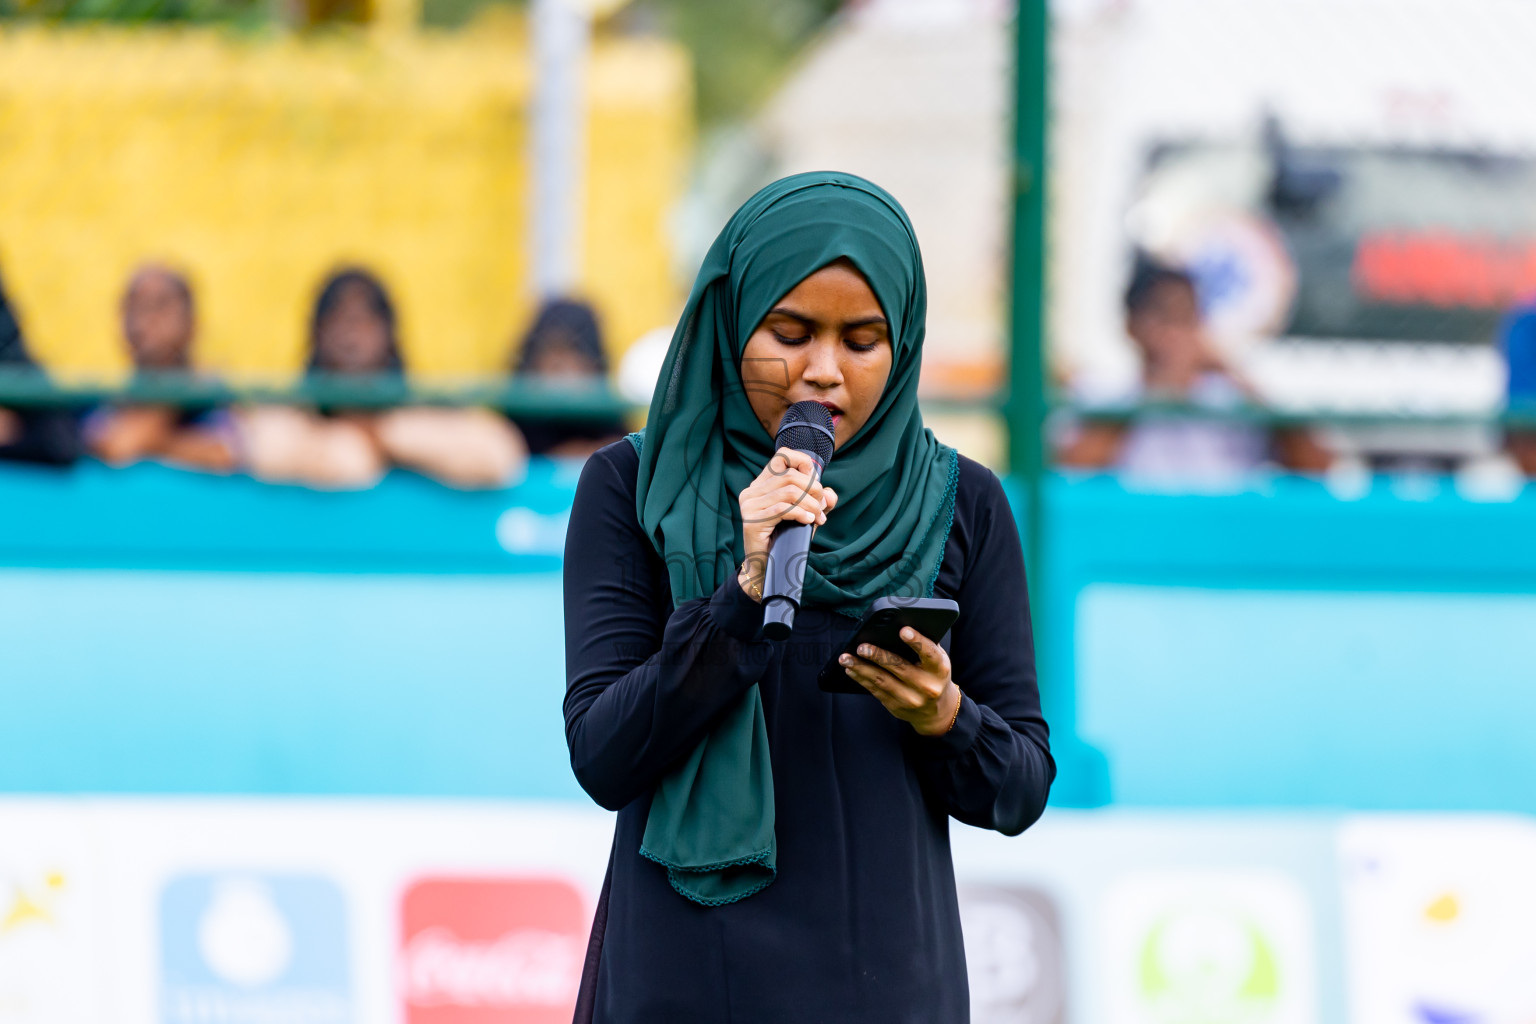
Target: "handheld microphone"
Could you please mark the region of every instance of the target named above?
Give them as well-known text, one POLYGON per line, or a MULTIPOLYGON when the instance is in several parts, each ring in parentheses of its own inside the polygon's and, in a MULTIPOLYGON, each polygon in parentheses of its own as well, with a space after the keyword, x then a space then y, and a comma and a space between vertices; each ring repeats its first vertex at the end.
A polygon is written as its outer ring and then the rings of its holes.
MULTIPOLYGON (((801 599, 804 576, 813 529, 811 525, 782 519, 771 534, 763 591, 764 635, 770 639, 783 640, 789 637, 801 599)), ((802 401, 791 405, 782 419, 775 442, 775 451, 786 447, 810 454, 817 467, 817 478, 833 455, 834 433, 831 415, 825 407, 815 401, 802 401)))

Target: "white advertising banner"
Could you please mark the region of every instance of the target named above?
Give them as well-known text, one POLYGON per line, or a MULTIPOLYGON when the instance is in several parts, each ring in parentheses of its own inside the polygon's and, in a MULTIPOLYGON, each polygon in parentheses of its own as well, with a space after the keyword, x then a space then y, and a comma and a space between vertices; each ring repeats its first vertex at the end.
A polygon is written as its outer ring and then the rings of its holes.
POLYGON ((7 1024, 390 1024, 541 1024, 569 1021, 594 906, 611 844, 611 815, 561 805, 284 799, 0 800, 0 1022, 7 1024))
POLYGON ((1350 1020, 1360 1024, 1525 1024, 1536 1019, 1536 825, 1527 821, 1427 815, 1415 818, 1350 821, 1340 831, 1340 852, 1351 975, 1350 1020))
MULTIPOLYGON (((281 798, 41 799, 0 799, 0 1024, 564 1024, 570 1019, 590 926, 612 840, 612 815, 595 809, 555 803, 281 798)), ((953 843, 975 1024, 1333 1024, 1522 1024, 1536 1018, 1536 887, 1536 823, 1497 816, 1361 817, 1053 811, 1024 836, 1011 838, 954 825, 953 843)))
POLYGON ((100 977, 100 954, 105 952, 98 927, 105 918, 102 880, 85 817, 67 802, 0 804, 0 952, 0 1022, 24 1024, 105 1020, 105 1007, 96 1000, 101 991, 91 982, 100 977))

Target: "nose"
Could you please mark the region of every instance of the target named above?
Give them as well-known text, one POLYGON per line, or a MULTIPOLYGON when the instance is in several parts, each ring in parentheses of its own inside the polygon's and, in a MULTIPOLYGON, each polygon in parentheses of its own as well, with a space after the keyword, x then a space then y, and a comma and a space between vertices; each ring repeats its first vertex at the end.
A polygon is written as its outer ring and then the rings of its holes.
POLYGON ((823 389, 835 387, 843 383, 837 343, 817 338, 810 346, 802 376, 805 381, 823 389))

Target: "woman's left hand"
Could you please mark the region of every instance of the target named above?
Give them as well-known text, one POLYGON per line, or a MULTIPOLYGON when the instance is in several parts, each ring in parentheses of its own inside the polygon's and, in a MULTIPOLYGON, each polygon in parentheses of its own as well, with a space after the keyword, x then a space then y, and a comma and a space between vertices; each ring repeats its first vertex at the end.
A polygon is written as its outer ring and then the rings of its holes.
POLYGON ((840 655, 840 662, 849 676, 872 694, 894 716, 909 723, 918 733, 928 736, 942 735, 952 726, 961 696, 951 677, 951 662, 943 648, 908 626, 901 630, 901 638, 920 656, 916 664, 874 645, 863 644, 857 651, 858 656, 840 655))

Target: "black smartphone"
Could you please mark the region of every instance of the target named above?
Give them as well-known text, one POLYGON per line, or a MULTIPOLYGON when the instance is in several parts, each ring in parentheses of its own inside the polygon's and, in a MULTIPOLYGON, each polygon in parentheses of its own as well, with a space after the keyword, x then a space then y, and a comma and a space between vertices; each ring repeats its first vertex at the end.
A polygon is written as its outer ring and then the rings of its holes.
POLYGON ((854 654, 860 645, 868 643, 894 653, 913 663, 918 661, 917 653, 900 637, 901 628, 910 627, 936 643, 940 643, 959 615, 959 606, 955 601, 941 598, 895 598, 885 597, 875 601, 839 653, 824 667, 818 678, 819 689, 831 693, 868 693, 863 687, 848 677, 838 658, 842 653, 854 654))

